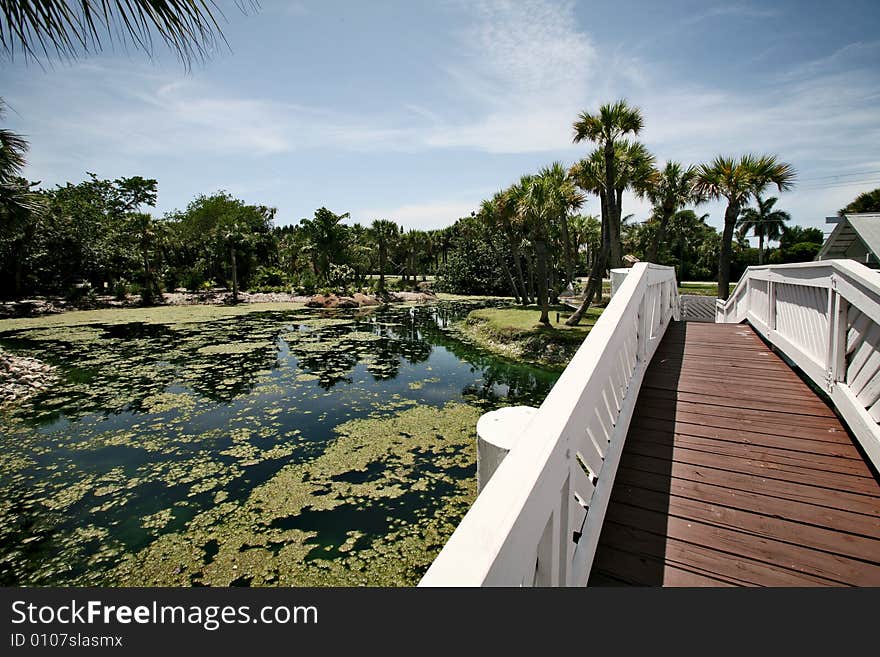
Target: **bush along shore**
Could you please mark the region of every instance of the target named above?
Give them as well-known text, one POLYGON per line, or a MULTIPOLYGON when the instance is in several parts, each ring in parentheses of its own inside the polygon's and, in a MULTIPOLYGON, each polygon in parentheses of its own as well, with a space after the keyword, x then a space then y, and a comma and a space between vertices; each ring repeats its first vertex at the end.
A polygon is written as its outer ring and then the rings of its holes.
POLYGON ((500 308, 486 308, 473 311, 455 327, 465 339, 494 354, 512 360, 552 369, 564 369, 583 342, 603 308, 591 308, 581 325, 572 327, 564 326, 564 320, 572 310, 564 306, 556 306, 551 309, 551 326, 545 326, 535 322, 537 310, 534 306, 500 308))

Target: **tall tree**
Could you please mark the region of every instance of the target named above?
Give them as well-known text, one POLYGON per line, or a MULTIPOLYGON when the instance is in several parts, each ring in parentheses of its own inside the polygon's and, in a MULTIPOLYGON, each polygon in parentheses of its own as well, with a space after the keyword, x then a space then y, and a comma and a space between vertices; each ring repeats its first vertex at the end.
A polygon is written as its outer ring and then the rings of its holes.
POLYGON ((516 185, 497 193, 493 196, 493 201, 497 208, 499 221, 507 238, 508 244, 513 262, 513 273, 520 290, 520 299, 523 307, 532 302, 523 269, 522 234, 521 217, 517 207, 518 199, 516 185))
POLYGON ((718 297, 725 300, 729 297, 730 269, 733 237, 738 218, 743 207, 771 184, 775 184, 779 191, 787 191, 793 187, 796 176, 794 168, 788 163, 778 161, 776 157, 771 155, 756 156, 749 154, 738 159, 719 155, 711 162, 700 165, 695 176, 694 192, 700 198, 718 200, 724 198, 727 202, 724 218, 724 225, 718 264, 718 297))
POLYGON ((514 298, 517 303, 522 303, 522 295, 518 284, 504 255, 495 243, 495 236, 503 232, 503 223, 502 208, 498 202, 498 194, 492 199, 482 201, 479 212, 473 214, 485 227, 485 241, 490 248, 504 271, 510 283, 514 298))
MULTIPOLYGON (((582 112, 574 125, 574 142, 579 143, 586 140, 594 142, 602 149, 604 162, 605 189, 614 190, 617 177, 616 144, 628 135, 637 135, 643 127, 644 122, 640 109, 630 106, 624 99, 614 103, 602 105, 597 113, 582 112)), ((620 233, 620 223, 621 209, 614 195, 609 194, 606 200, 607 208, 610 267, 620 267, 622 255, 620 233)))
POLYGON ((791 217, 788 212, 773 208, 779 198, 773 197, 762 199, 760 195, 756 195, 756 208, 748 207, 742 210, 737 226, 741 236, 745 236, 750 230, 759 239, 759 265, 764 263, 765 240, 777 240, 781 237, 786 221, 790 221, 791 217))
POLYGON ((611 246, 609 235, 610 212, 608 198, 615 195, 606 193, 607 180, 605 174, 605 161, 603 151, 597 148, 589 157, 578 162, 570 168, 570 174, 580 188, 587 192, 596 194, 600 200, 600 233, 599 246, 593 256, 588 279, 581 302, 576 310, 566 321, 568 326, 578 325, 595 297, 601 294, 603 275, 607 265, 611 246))
POLYGON ((849 213, 876 213, 880 212, 880 188, 859 194, 856 198, 837 213, 842 216, 849 213))
MULTIPOLYGON (((46 208, 43 197, 32 189, 36 183, 32 184, 23 178, 23 174, 29 144, 24 137, 8 129, 0 128, 0 226, 11 223, 13 219, 24 220, 30 215, 44 212, 46 208)), ((0 97, 0 119, 5 119, 6 107, 5 101, 0 97)))
POLYGON ((342 220, 349 217, 349 212, 339 215, 322 206, 316 210, 312 219, 302 219, 300 225, 308 241, 313 258, 313 263, 316 275, 326 281, 328 276, 331 263, 338 263, 342 255, 346 241, 346 228, 342 220))
POLYGON ((385 282, 385 276, 386 266, 389 249, 393 247, 399 236, 400 230, 397 224, 392 221, 381 219, 373 220, 370 230, 370 235, 378 251, 379 271, 379 283, 378 292, 385 292, 386 287, 385 282))
POLYGON ((551 180, 543 175, 537 176, 524 176, 515 187, 518 207, 530 240, 535 251, 536 269, 536 298, 541 310, 539 322, 549 326, 549 282, 547 268, 547 252, 548 228, 553 219, 554 210, 552 200, 553 193, 551 180))
POLYGON ((601 231, 601 224, 600 219, 592 215, 582 215, 578 214, 569 218, 568 222, 573 249, 576 261, 576 271, 582 269, 584 265, 590 265, 600 245, 601 231))
POLYGON ((615 144, 615 177, 609 180, 606 168, 607 158, 603 149, 596 149, 588 158, 577 163, 571 168, 571 175, 581 189, 599 195, 602 218, 602 244, 590 270, 590 274, 584 295, 578 308, 566 321, 567 325, 578 325, 595 297, 601 298, 602 282, 603 275, 609 263, 610 252, 615 240, 611 235, 612 226, 616 224, 618 248, 621 249, 621 215, 623 193, 629 188, 638 196, 644 196, 650 187, 654 171, 654 158, 643 144, 620 138, 615 144), (616 219, 611 218, 611 212, 617 212, 616 219))
POLYGON ((652 220, 656 223, 653 239, 649 245, 646 258, 650 262, 657 262, 659 250, 666 240, 666 233, 668 225, 673 216, 687 204, 694 201, 693 184, 695 173, 694 167, 684 167, 678 162, 668 161, 662 170, 656 171, 653 177, 653 183, 648 190, 647 195, 652 204, 652 220))
POLYGON ((230 280, 235 297, 239 288, 246 289, 257 263, 265 260, 273 244, 272 223, 277 210, 264 206, 247 204, 223 191, 210 196, 200 195, 183 211, 173 213, 166 218, 169 230, 174 234, 177 247, 172 255, 172 263, 189 287, 197 287, 203 282, 230 280))
POLYGON ((561 235, 563 258, 565 264, 566 280, 567 284, 573 284, 574 278, 574 259, 571 236, 568 219, 570 213, 580 208, 585 200, 584 194, 579 191, 574 181, 560 162, 555 162, 541 171, 540 176, 548 187, 548 199, 553 224, 559 227, 561 235))

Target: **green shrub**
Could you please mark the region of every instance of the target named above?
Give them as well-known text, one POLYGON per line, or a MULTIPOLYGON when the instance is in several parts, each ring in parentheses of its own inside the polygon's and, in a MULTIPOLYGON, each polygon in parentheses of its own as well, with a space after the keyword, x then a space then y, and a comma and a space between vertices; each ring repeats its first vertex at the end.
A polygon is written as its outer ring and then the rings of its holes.
POLYGON ((121 301, 125 300, 129 291, 127 283, 124 279, 118 279, 114 284, 113 289, 113 293, 116 300, 121 301))
POLYGON ((315 294, 317 287, 317 282, 316 278, 312 272, 306 269, 299 277, 299 283, 296 289, 299 294, 310 295, 315 294))
POLYGON ((263 289, 268 288, 282 288, 286 286, 288 282, 285 272, 281 268, 266 266, 268 267, 258 267, 250 281, 249 289, 253 291, 259 288, 263 289))

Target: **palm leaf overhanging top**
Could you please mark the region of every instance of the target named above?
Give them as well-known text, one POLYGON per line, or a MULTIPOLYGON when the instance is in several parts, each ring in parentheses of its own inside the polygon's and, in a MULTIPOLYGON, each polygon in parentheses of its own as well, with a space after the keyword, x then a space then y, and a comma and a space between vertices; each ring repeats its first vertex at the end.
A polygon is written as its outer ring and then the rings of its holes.
MULTIPOLYGON (((42 0, 0 0, 0 46, 10 58, 19 53, 27 59, 39 61, 55 55, 63 59, 73 59, 81 54, 102 50, 105 42, 119 41, 151 55, 154 50, 154 37, 162 40, 188 67, 193 60, 202 60, 220 44, 227 44, 217 19, 223 17, 222 11, 210 0, 42 0)), ((244 0, 237 0, 236 4, 243 12, 246 8, 244 0)), ((247 4, 256 8, 256 1, 250 0, 247 4)))

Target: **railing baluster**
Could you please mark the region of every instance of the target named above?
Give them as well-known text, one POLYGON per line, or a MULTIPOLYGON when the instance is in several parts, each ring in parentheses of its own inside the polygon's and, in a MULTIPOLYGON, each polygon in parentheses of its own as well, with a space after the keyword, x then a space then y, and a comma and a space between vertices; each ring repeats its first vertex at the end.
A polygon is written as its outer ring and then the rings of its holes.
POLYGON ((834 322, 830 331, 832 348, 830 363, 830 372, 832 385, 840 381, 846 381, 846 355, 848 327, 848 318, 849 304, 839 292, 834 293, 834 306, 831 311, 834 317, 834 322))
POLYGON ((767 324, 771 331, 776 331, 776 318, 777 314, 776 299, 776 287, 773 272, 770 271, 768 285, 768 319, 767 324))

